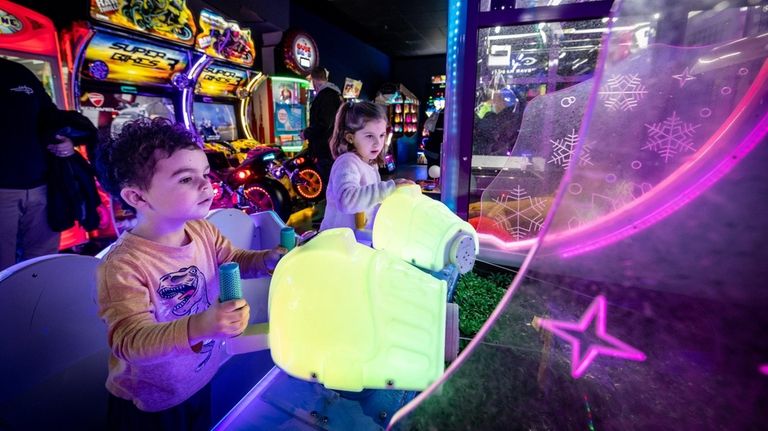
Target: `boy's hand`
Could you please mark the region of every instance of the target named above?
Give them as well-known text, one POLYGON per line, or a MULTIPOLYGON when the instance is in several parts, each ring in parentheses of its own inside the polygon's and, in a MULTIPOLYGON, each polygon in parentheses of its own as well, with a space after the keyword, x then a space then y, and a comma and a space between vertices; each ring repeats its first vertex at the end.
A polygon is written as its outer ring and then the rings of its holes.
POLYGON ((264 262, 267 269, 270 273, 274 271, 279 261, 284 255, 288 253, 288 251, 285 247, 278 246, 268 251, 268 252, 264 257, 264 262))
POLYGON ((188 333, 190 345, 194 345, 204 340, 214 338, 228 338, 236 336, 242 333, 245 329, 248 323, 250 316, 250 308, 247 302, 243 299, 235 299, 221 303, 216 301, 204 312, 192 315, 189 320, 188 333))

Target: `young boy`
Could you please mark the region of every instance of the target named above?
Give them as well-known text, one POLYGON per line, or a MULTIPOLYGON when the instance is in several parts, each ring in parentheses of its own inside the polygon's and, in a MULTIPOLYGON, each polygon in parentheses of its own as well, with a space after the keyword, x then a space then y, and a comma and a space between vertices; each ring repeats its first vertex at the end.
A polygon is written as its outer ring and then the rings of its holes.
POLYGON ((106 387, 110 393, 108 423, 109 429, 210 429, 210 382, 225 356, 221 341, 242 333, 249 321, 249 306, 245 300, 239 299, 219 303, 217 299, 219 290, 217 273, 219 264, 230 261, 239 262, 243 278, 254 277, 272 271, 286 250, 281 248, 263 251, 237 250, 215 227, 203 219, 209 211, 213 195, 206 156, 189 131, 162 118, 136 120, 124 126, 119 136, 99 149, 96 162, 101 185, 136 210, 137 224, 133 230, 120 236, 98 269, 98 300, 100 317, 106 322, 111 353, 106 387))

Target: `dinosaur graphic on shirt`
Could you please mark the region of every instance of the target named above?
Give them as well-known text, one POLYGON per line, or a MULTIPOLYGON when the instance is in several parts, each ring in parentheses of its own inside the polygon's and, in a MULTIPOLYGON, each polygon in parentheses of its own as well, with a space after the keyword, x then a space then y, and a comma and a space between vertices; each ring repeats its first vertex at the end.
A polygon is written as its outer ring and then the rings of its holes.
POLYGON ((158 293, 162 299, 168 301, 167 306, 172 309, 172 314, 179 317, 197 313, 206 310, 211 304, 207 295, 207 287, 204 274, 195 266, 189 266, 164 275, 160 279, 160 285, 158 289, 158 293))
MULTIPOLYGON (((205 275, 195 266, 189 266, 164 275, 160 279, 160 284, 157 291, 159 295, 165 302, 167 308, 171 313, 165 317, 171 318, 178 317, 199 313, 207 309, 211 304, 207 295, 207 285, 205 275)), ((206 340, 198 354, 205 356, 194 371, 200 371, 210 359, 215 344, 214 340, 206 340)))

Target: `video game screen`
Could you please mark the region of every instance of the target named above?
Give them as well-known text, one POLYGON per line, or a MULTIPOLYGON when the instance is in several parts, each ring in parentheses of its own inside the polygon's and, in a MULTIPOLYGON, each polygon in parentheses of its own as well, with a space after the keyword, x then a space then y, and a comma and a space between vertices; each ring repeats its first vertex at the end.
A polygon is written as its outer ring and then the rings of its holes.
POLYGON ((234 105, 217 103, 194 102, 193 113, 195 125, 198 131, 206 141, 217 140, 221 140, 230 141, 238 139, 237 126, 234 105))
POLYGON ((108 132, 113 137, 117 136, 122 129, 123 125, 129 121, 142 117, 154 118, 163 117, 175 122, 175 112, 173 102, 168 98, 156 96, 151 96, 121 93, 111 93, 85 92, 80 99, 82 114, 90 119, 100 132, 108 132))

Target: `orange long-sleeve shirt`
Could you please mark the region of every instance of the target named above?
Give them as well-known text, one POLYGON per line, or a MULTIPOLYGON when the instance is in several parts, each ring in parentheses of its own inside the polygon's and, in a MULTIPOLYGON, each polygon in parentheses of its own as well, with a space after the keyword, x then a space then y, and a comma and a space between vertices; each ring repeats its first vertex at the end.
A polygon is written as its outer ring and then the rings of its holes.
POLYGON ((207 340, 197 353, 190 347, 187 329, 190 315, 206 310, 219 295, 218 264, 233 261, 240 264, 242 278, 251 278, 266 273, 264 258, 266 252, 236 249, 209 221, 189 221, 184 228, 191 242, 180 247, 162 245, 129 233, 123 233, 98 269, 98 296, 99 314, 107 325, 108 341, 111 351, 106 388, 116 396, 130 400, 142 411, 160 411, 180 404, 209 382, 226 356, 220 340, 207 340))

